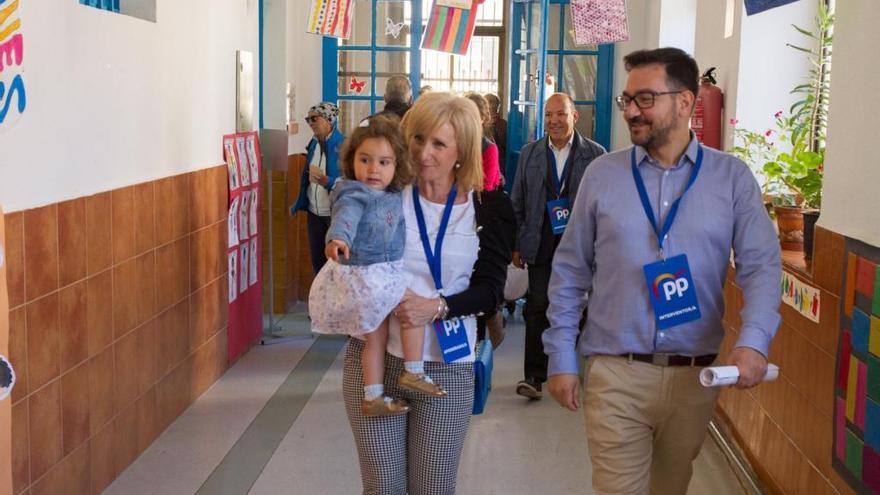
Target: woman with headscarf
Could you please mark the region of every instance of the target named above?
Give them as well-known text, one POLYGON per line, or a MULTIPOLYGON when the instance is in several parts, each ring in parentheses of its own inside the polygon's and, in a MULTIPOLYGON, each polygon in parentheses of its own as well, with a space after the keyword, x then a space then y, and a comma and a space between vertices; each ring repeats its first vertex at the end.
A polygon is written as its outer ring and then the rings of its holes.
POLYGON ((317 274, 326 261, 324 251, 325 237, 330 225, 330 192, 340 174, 338 161, 339 153, 344 137, 337 127, 339 108, 332 103, 322 102, 310 107, 306 120, 313 132, 314 136, 307 146, 306 164, 301 177, 299 197, 291 209, 292 214, 302 210, 307 211, 307 228, 311 261, 314 273, 317 274))

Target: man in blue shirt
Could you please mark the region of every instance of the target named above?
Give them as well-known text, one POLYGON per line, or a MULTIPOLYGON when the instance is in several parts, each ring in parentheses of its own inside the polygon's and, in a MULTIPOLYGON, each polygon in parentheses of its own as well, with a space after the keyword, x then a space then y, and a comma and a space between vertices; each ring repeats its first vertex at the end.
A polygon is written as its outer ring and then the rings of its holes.
POLYGON ((723 290, 732 248, 735 256, 736 281, 743 290, 742 324, 735 347, 727 361, 740 369, 739 388, 755 387, 766 373, 768 348, 779 324, 781 261, 776 234, 764 208, 759 187, 747 166, 732 156, 700 145, 688 127, 698 89, 698 67, 693 58, 677 48, 635 51, 624 58, 628 75, 625 91, 616 100, 628 124, 634 147, 598 157, 586 171, 567 228, 554 257, 549 290, 549 329, 543 334, 544 347, 549 359, 547 389, 562 406, 574 411, 579 409, 578 354, 588 357, 584 397, 587 437, 593 470, 593 488, 599 494, 685 494, 719 391, 701 386, 698 379, 700 368, 714 363, 723 335, 723 290), (588 321, 576 350, 578 325, 587 293, 588 321))

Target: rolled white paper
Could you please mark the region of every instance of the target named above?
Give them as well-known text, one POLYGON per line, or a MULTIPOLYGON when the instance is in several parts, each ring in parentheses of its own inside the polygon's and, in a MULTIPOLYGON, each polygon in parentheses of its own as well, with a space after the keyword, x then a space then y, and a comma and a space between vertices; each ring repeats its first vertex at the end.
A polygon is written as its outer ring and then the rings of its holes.
MULTIPOLYGON (((707 387, 731 385, 737 383, 739 376, 739 372, 737 366, 718 366, 704 368, 700 373, 700 381, 703 386, 707 387)), ((774 364, 768 364, 767 372, 762 381, 770 381, 774 380, 778 377, 779 367, 774 364)))

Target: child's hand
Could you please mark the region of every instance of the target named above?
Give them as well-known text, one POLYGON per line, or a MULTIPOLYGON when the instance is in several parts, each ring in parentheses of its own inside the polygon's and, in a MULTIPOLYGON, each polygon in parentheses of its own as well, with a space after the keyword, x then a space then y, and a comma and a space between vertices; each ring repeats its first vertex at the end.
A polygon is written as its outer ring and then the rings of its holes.
POLYGON ((332 240, 328 242, 325 248, 325 255, 328 259, 332 259, 333 261, 338 262, 339 260, 339 254, 341 253, 346 260, 349 259, 349 247, 344 241, 338 240, 332 240))

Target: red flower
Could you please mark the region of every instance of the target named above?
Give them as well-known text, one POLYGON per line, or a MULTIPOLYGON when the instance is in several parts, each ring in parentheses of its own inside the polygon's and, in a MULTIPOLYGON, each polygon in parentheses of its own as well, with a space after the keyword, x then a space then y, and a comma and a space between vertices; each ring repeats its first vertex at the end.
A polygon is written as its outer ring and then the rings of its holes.
POLYGON ((735 118, 731 118, 729 121, 730 125, 736 125, 738 122, 739 121, 735 118))
POLYGON ((780 110, 774 114, 775 119, 776 118, 779 118, 782 114, 783 113, 782 110, 780 110))
POLYGON ((765 137, 770 137, 773 131, 769 129, 764 133, 765 137))

